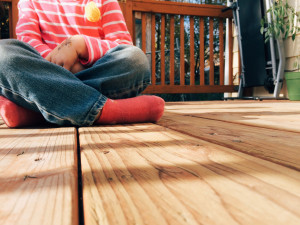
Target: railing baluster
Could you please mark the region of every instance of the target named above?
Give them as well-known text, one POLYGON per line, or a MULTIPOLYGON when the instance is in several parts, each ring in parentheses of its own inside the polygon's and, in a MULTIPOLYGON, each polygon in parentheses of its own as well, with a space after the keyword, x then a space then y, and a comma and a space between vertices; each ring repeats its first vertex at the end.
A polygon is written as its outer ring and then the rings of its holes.
POLYGON ((165 14, 162 14, 161 17, 161 85, 165 85, 165 14))
POLYGON ((145 54, 146 52, 146 13, 142 13, 142 49, 144 52, 145 54))
POLYGON ((229 19, 229 35, 228 33, 229 44, 228 48, 229 54, 229 60, 228 58, 229 64, 229 85, 233 85, 233 40, 232 23, 232 19, 229 19))
POLYGON ((213 18, 210 17, 209 20, 209 50, 210 54, 209 59, 209 68, 210 66, 209 75, 209 83, 210 85, 214 85, 214 35, 213 37, 214 23, 213 18))
POLYGON ((205 75, 204 71, 205 67, 205 51, 204 34, 204 19, 202 16, 200 19, 200 51, 200 85, 205 85, 205 75))
POLYGON ((14 34, 14 30, 13 19, 13 14, 14 12, 12 10, 12 4, 10 4, 9 7, 9 32, 10 38, 13 38, 14 34))
POLYGON ((224 35, 223 28, 224 28, 223 24, 223 20, 221 17, 219 20, 219 63, 220 73, 219 71, 220 77, 220 85, 224 85, 224 35))
POLYGON ((194 18, 192 15, 190 18, 190 85, 195 85, 195 75, 194 70, 195 66, 194 47, 194 18))
MULTIPOLYGON (((241 60, 240 51, 238 48, 238 75, 242 75, 241 74, 242 69, 241 66, 241 60)), ((239 81, 240 83, 240 78, 242 77, 239 76, 239 81)))
POLYGON ((156 36, 155 23, 155 15, 153 12, 151 15, 151 81, 152 85, 155 85, 156 83, 156 49, 155 47, 156 41, 155 34, 156 36))
POLYGON ((175 24, 174 15, 171 15, 170 20, 170 85, 174 85, 174 66, 175 62, 174 41, 174 37, 175 33, 174 29, 175 24))
POLYGON ((184 17, 182 14, 180 17, 180 85, 185 85, 185 60, 184 55, 185 57, 184 50, 185 50, 184 43, 184 17))
POLYGON ((131 41, 133 41, 133 45, 136 45, 136 39, 135 24, 136 26, 135 21, 135 17, 136 17, 135 13, 137 12, 133 12, 133 16, 130 18, 128 19, 131 19, 131 24, 130 24, 126 26, 131 26, 132 28, 133 29, 129 29, 129 31, 131 35, 133 40, 131 41))

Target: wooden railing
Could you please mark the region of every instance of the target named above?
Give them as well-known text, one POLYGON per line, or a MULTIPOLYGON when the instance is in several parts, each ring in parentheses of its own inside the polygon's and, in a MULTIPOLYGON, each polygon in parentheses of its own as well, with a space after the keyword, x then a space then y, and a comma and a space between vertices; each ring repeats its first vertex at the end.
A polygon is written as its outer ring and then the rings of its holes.
POLYGON ((222 13, 222 9, 226 6, 214 5, 204 5, 185 3, 145 0, 126 0, 126 2, 120 2, 129 31, 135 41, 136 36, 135 31, 135 21, 137 13, 141 14, 142 34, 142 42, 141 47, 144 52, 151 55, 151 78, 152 84, 143 93, 210 93, 233 92, 237 90, 233 83, 233 63, 232 12, 222 13), (176 78, 175 60, 174 57, 175 54, 174 39, 175 34, 174 29, 175 24, 174 17, 178 15, 180 16, 180 46, 178 50, 180 55, 179 71, 180 75, 176 78), (195 72, 195 61, 194 26, 195 18, 199 18, 199 30, 195 33, 199 34, 200 46, 199 50, 200 60, 200 71, 195 72), (219 25, 218 30, 219 38, 217 47, 219 51, 218 54, 219 60, 218 67, 219 73, 218 82, 216 82, 214 71, 215 66, 214 37, 214 20, 217 20, 219 25), (227 36, 229 41, 228 48, 228 77, 225 82, 224 47, 225 38, 224 31, 224 22, 227 17, 229 20, 229 27, 227 36), (185 30, 184 32, 187 15, 189 19, 190 28, 189 35, 190 50, 188 60, 185 54, 185 50, 187 43, 184 42, 185 30), (166 35, 165 31, 166 27, 166 17, 170 18, 169 25, 170 29, 169 44, 170 48, 166 49, 165 43, 166 35), (156 31, 158 25, 155 20, 156 14, 160 14, 160 34, 158 35, 156 31), (209 27, 208 37, 206 37, 204 29, 207 25, 205 21, 208 21, 209 27), (160 74, 156 73, 157 67, 156 59, 160 61, 160 74), (209 46, 205 46, 204 38, 209 38, 209 46), (146 46, 149 46, 149 42, 151 42, 151 51, 146 50, 146 46), (160 49, 157 49, 158 38, 160 38, 160 49), (209 77, 206 77, 205 70, 209 70, 209 77), (167 51, 169 55, 168 60, 164 57, 167 51), (168 64, 168 70, 166 75, 166 64, 168 64), (210 56, 206 60, 204 54, 210 56), (147 29, 150 23, 151 29, 147 29), (157 58, 157 53, 161 55, 157 58), (190 61, 187 66, 186 61, 190 61), (205 80, 209 79, 208 84, 205 80), (188 68, 189 65, 189 73, 187 73, 188 68))
MULTIPOLYGON (((135 44, 136 38, 135 28, 136 20, 136 15, 140 14, 142 30, 141 45, 142 50, 148 55, 151 66, 151 84, 143 93, 212 93, 235 92, 237 89, 233 82, 233 49, 232 26, 232 13, 229 11, 222 13, 222 9, 226 6, 214 5, 209 5, 159 1, 149 0, 120 0, 119 2, 125 18, 128 29, 132 36, 135 44), (224 25, 225 18, 229 18, 228 32, 227 37, 229 41, 227 51, 228 75, 225 79, 225 69, 224 44, 225 40, 224 25), (180 23, 180 42, 179 47, 175 48, 175 18, 180 17, 178 23, 180 23), (189 57, 185 54, 187 43, 185 43, 185 26, 188 17, 189 29, 189 57), (216 20, 218 23, 218 46, 214 46, 214 37, 216 36, 214 26, 216 20), (169 31, 169 47, 167 50, 165 40, 167 36, 165 31, 166 27, 166 23, 168 23, 169 31), (215 74, 215 49, 218 49, 218 74, 215 74), (199 42, 199 48, 196 49, 194 41, 196 37, 194 33, 198 34, 199 42), (194 26, 196 19, 199 24, 196 31, 194 26), (158 14, 160 16, 159 25, 155 18, 158 14), (205 46, 205 39, 209 38, 208 46, 205 46), (199 65, 199 70, 195 71, 195 63, 199 65), (175 60, 176 53, 180 59, 179 62, 175 60), (199 60, 195 61, 195 54, 199 56, 199 60), (158 25, 160 26, 160 34, 157 33, 158 25), (158 42, 161 44, 157 49, 158 42), (208 33, 205 29, 209 29, 208 33), (168 52, 168 57, 165 56, 168 52)), ((8 2, 10 5, 9 11, 10 31, 10 37, 16 38, 15 29, 18 17, 17 6, 18 0, 0 0, 0 2, 8 2)))

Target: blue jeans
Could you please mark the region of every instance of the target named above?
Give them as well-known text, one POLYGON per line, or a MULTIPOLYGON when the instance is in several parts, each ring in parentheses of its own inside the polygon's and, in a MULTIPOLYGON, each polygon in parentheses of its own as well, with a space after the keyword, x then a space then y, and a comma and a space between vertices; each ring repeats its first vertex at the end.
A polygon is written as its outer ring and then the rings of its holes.
POLYGON ((93 124, 97 116, 108 98, 116 99, 127 98, 136 96, 143 91, 150 82, 150 69, 148 60, 144 53, 137 47, 126 45, 120 45, 110 50, 91 67, 84 70, 74 75, 69 71, 44 59, 36 50, 26 43, 12 39, 7 40, 0 40, 0 94, 19 105, 23 107, 34 111, 41 112, 45 119, 49 122, 59 125, 89 126, 93 124))

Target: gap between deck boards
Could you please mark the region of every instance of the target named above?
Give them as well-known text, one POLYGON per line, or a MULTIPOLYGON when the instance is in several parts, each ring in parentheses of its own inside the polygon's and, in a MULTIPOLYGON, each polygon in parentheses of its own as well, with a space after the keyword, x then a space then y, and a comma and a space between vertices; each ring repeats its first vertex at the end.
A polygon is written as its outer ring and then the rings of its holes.
POLYGON ((80 144, 79 131, 78 129, 80 128, 76 128, 75 133, 76 131, 76 142, 77 156, 77 160, 78 178, 78 211, 79 221, 79 225, 84 225, 84 217, 83 200, 83 194, 82 177, 81 159, 80 144))

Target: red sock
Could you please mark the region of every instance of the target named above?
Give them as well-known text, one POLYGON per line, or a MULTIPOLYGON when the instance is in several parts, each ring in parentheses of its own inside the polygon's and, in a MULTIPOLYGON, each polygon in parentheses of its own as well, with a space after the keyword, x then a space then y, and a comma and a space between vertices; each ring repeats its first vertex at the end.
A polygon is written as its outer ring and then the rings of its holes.
POLYGON ((130 123, 151 122, 155 122, 159 120, 162 116, 164 111, 164 100, 159 97, 155 96, 151 96, 143 95, 145 96, 140 96, 132 98, 115 100, 108 99, 103 108, 99 119, 94 123, 99 124, 121 124, 130 123))
POLYGON ((37 123, 45 122, 45 120, 42 115, 43 114, 27 109, 26 109, 17 105, 11 101, 2 96, 0 96, 0 114, 7 126, 12 128, 19 127, 34 125, 39 124, 37 123))

